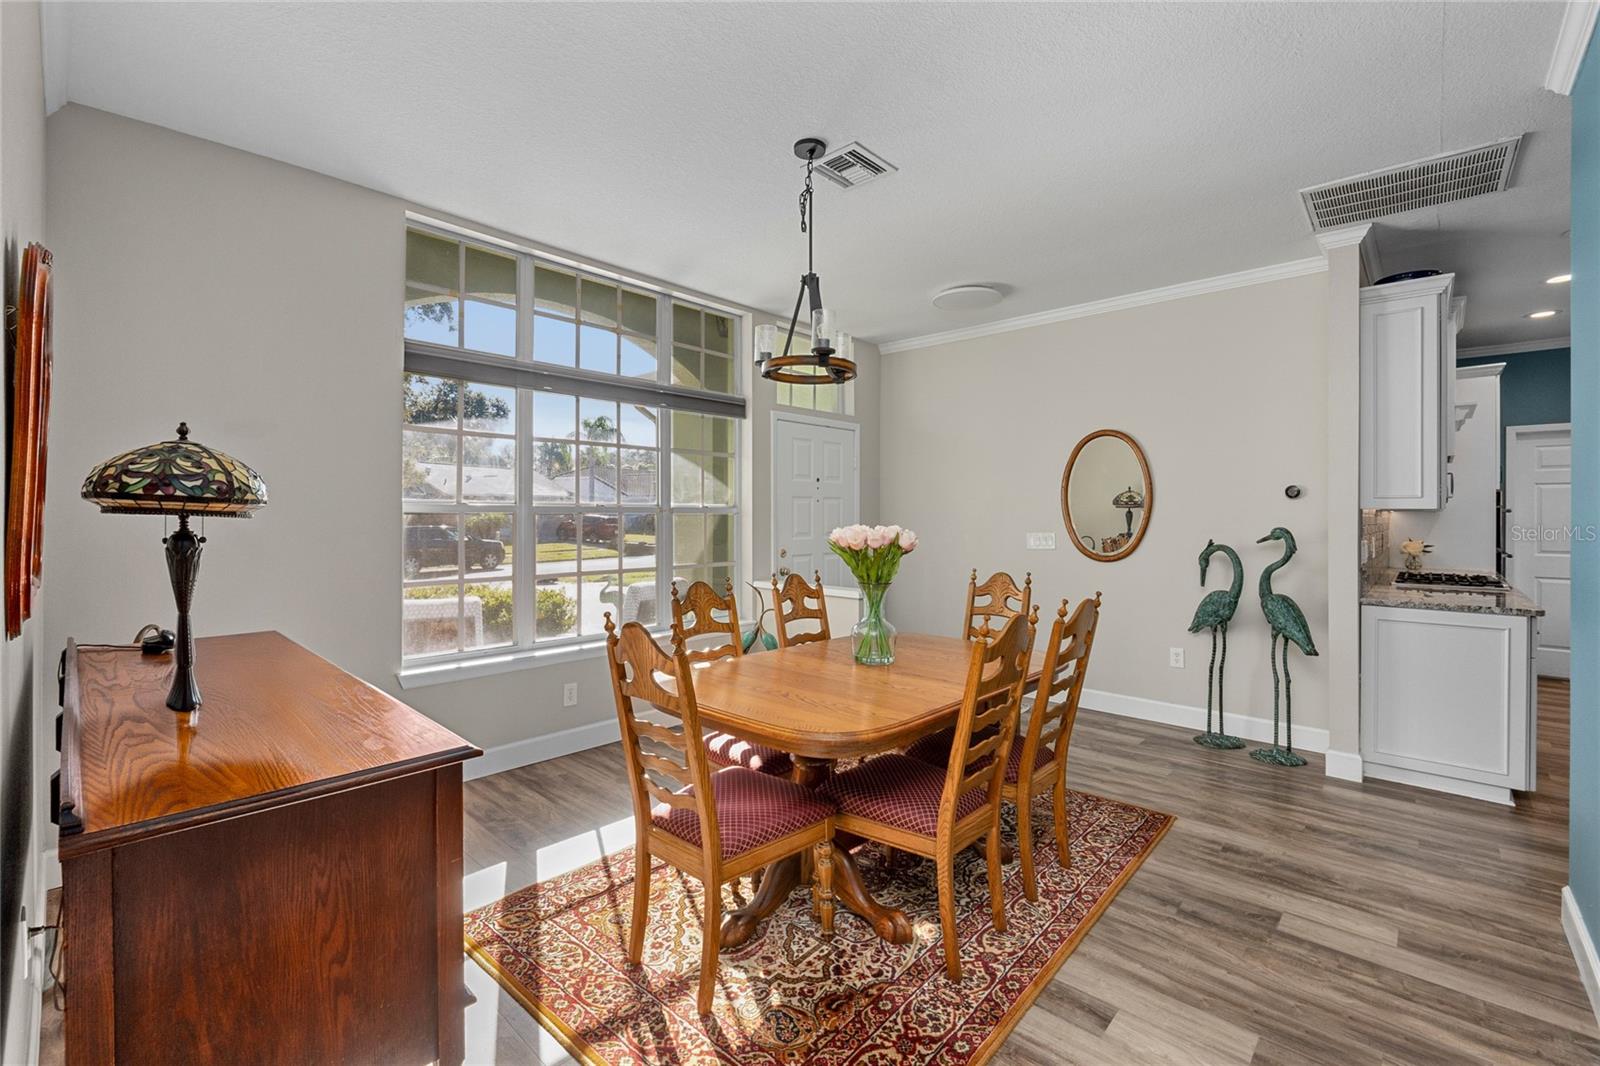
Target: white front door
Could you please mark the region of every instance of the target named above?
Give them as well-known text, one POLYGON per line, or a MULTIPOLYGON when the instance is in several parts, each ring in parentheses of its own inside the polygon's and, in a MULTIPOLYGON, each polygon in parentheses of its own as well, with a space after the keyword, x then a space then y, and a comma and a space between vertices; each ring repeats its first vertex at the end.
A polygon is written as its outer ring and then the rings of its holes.
POLYGON ((1537 622, 1535 659, 1539 676, 1570 678, 1571 638, 1571 427, 1565 423, 1536 426, 1507 427, 1506 477, 1510 511, 1507 520, 1508 579, 1513 586, 1533 597, 1546 612, 1537 622))
POLYGON ((853 425, 779 414, 774 421, 773 446, 774 535, 773 568, 780 578, 789 571, 798 572, 810 581, 814 571, 821 571, 825 586, 849 585, 850 576, 842 561, 827 548, 826 539, 831 529, 859 521, 857 434, 853 425))

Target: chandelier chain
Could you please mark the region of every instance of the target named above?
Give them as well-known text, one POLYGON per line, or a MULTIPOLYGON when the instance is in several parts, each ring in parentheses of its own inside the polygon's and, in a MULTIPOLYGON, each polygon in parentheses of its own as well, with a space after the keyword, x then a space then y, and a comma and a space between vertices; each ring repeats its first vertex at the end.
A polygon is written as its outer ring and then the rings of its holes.
POLYGON ((813 192, 812 172, 813 166, 812 162, 808 159, 805 182, 803 190, 799 197, 800 223, 800 229, 802 233, 808 233, 808 211, 813 192))

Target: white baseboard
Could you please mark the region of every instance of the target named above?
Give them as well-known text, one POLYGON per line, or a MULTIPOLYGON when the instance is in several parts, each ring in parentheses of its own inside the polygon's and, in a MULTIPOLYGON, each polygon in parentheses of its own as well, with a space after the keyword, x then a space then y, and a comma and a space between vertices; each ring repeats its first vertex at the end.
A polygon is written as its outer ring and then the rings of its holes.
POLYGON ((1511 790, 1503 786, 1493 785, 1447 777, 1429 773, 1365 762, 1363 769, 1366 778, 1389 781, 1499 804, 1514 808, 1515 802, 1511 790))
MULTIPOLYGON (((471 780, 619 741, 619 724, 612 719, 489 748, 481 758, 468 761, 464 768, 464 779, 471 780)), ((1081 705, 1088 709, 1201 731, 1205 725, 1205 710, 1201 708, 1094 690, 1084 689, 1081 705)), ((1272 740, 1271 720, 1229 714, 1226 721, 1228 732, 1249 740, 1267 742, 1272 740)), ((1295 729, 1295 748, 1311 753, 1324 753, 1328 747, 1327 729, 1302 726, 1295 729)))
POLYGON ((1362 757, 1357 753, 1347 752, 1330 749, 1325 752, 1325 774, 1330 777, 1358 783, 1364 779, 1362 757))
POLYGON ((1600 1023, 1600 958, 1570 886, 1562 886, 1562 923, 1592 1009, 1600 1023))
POLYGON ((470 780, 616 742, 620 739, 620 728, 617 720, 613 717, 606 720, 489 748, 482 757, 465 762, 463 773, 464 780, 470 780))
MULTIPOLYGON (((1081 699, 1081 707, 1111 714, 1186 728, 1199 732, 1205 729, 1206 713, 1204 708, 1184 705, 1084 688, 1081 699)), ((1229 734, 1250 740, 1272 742, 1272 720, 1229 713, 1224 723, 1229 734)), ((1329 743, 1329 734, 1325 728, 1298 726, 1294 731, 1295 749, 1313 753, 1326 753, 1329 743)))

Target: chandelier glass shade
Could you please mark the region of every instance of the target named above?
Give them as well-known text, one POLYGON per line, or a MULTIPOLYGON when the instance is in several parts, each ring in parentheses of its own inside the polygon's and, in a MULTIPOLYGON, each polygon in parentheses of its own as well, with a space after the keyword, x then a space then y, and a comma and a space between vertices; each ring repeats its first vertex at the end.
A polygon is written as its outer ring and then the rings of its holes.
POLYGON ((820 291, 820 281, 814 269, 813 244, 813 164, 826 150, 826 144, 818 138, 805 138, 795 143, 795 154, 806 161, 805 185, 799 199, 802 233, 807 234, 808 270, 802 277, 793 314, 780 350, 777 324, 765 324, 755 327, 755 362, 763 377, 776 381, 794 384, 840 383, 854 379, 857 372, 851 336, 840 331, 836 312, 823 306, 820 291), (802 305, 809 309, 810 342, 808 351, 795 349, 802 305))

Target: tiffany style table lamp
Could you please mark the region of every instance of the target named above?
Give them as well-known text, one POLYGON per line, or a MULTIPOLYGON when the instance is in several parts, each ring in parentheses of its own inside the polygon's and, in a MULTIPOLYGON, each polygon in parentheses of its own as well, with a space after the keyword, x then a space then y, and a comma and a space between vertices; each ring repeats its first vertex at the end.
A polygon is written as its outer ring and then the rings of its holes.
POLYGON ((267 503, 267 488, 258 473, 229 456, 188 439, 188 425, 180 423, 176 440, 161 441, 115 456, 94 468, 84 482, 81 495, 104 513, 177 515, 179 528, 164 540, 168 567, 178 611, 175 673, 166 704, 177 712, 197 711, 202 700, 194 674, 190 609, 204 539, 190 530, 190 516, 245 517, 267 503))
POLYGON ((1127 527, 1127 536, 1132 537, 1133 510, 1143 508, 1145 503, 1143 494, 1129 486, 1126 490, 1117 494, 1113 499, 1112 504, 1114 508, 1124 509, 1127 527))

